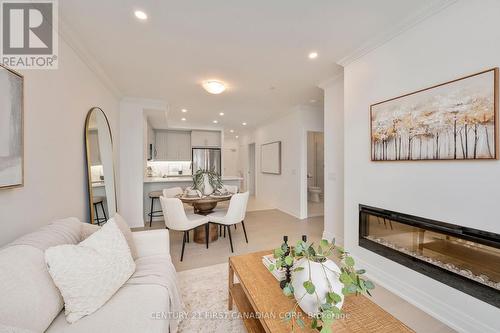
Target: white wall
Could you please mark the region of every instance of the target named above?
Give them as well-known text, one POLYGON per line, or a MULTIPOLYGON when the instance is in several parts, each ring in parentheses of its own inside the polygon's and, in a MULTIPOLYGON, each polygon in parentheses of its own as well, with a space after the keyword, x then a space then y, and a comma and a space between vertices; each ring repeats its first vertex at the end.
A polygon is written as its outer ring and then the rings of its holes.
POLYGON ((59 70, 23 70, 25 89, 24 103, 25 173, 25 183, 24 188, 0 190, 0 246, 55 219, 70 216, 75 216, 85 221, 89 219, 84 136, 84 125, 87 112, 94 106, 100 106, 108 117, 111 125, 115 147, 118 146, 118 100, 101 82, 97 77, 64 41, 60 38, 59 47, 59 70))
POLYGON ((337 244, 344 244, 344 85, 343 74, 335 77, 321 85, 324 90, 324 130, 325 152, 325 163, 324 218, 324 230, 323 237, 330 240, 335 238, 337 244))
POLYGON ((345 246, 358 257, 376 281, 458 330, 464 332, 500 332, 500 310, 474 298, 357 246, 358 230, 358 207, 360 203, 493 232, 500 233, 500 226, 497 208, 500 196, 500 161, 450 162, 414 162, 376 163, 370 162, 369 107, 373 103, 500 65, 500 19, 500 2, 495 0, 471 1, 464 0, 456 3, 346 67, 344 72, 345 80, 345 246))
POLYGON ((240 176, 244 173, 240 169, 240 165, 238 161, 240 153, 239 150, 239 145, 238 140, 226 136, 223 143, 222 148, 222 159, 223 159, 222 163, 223 167, 222 174, 225 176, 240 176))
MULTIPOLYGON (((298 106, 285 115, 257 128, 251 133, 243 136, 240 141, 240 156, 244 163, 248 161, 248 143, 256 143, 256 197, 267 204, 298 218, 307 218, 307 131, 323 131, 323 113, 322 109, 305 106, 298 106), (260 172, 261 158, 260 145, 276 141, 282 141, 282 175, 264 174, 260 172)), ((248 169, 245 165, 245 176, 248 169)))
POLYGON ((147 138, 148 126, 146 117, 144 115, 145 110, 155 110, 166 112, 167 107, 165 103, 161 101, 143 99, 125 98, 120 101, 120 148, 119 153, 120 175, 118 197, 120 202, 118 211, 124 218, 131 227, 144 227, 143 208, 144 179, 147 160, 147 156, 145 151, 147 148, 147 138))

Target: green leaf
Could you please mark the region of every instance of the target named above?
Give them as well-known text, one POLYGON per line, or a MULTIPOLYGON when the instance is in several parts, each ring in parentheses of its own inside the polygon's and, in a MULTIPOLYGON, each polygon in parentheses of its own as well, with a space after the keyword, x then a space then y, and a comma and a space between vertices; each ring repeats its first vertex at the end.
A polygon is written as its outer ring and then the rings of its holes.
POLYGON ((345 262, 347 266, 352 267, 355 265, 355 262, 353 258, 349 256, 348 255, 345 259, 345 262))
POLYGON ((289 295, 290 297, 293 293, 293 287, 289 284, 287 284, 283 290, 283 294, 288 297, 289 295))
POLYGON ((371 290, 375 288, 375 285, 369 280, 368 280, 364 281, 364 282, 366 289, 371 290))
POLYGON ((345 285, 351 284, 353 282, 351 278, 348 273, 344 271, 344 273, 343 271, 339 277, 340 282, 341 282, 345 285))
POLYGON ((282 256, 284 252, 280 249, 282 248, 276 248, 274 251, 274 258, 276 259, 282 256))
POLYGON ((308 280, 303 283, 303 286, 308 294, 313 294, 315 291, 315 285, 311 282, 313 281, 308 280))
POLYGON ((321 333, 330 333, 332 332, 330 327, 328 327, 330 326, 325 324, 322 328, 320 332, 321 333))
POLYGON ((366 272, 366 270, 364 269, 360 269, 355 272, 360 275, 367 273, 366 272))
POLYGON ((350 294, 348 289, 347 287, 343 287, 342 290, 342 294, 346 296, 350 294))
POLYGON ((288 266, 292 266, 293 262, 293 257, 289 256, 285 257, 285 264, 288 266))
POLYGON ((275 268, 275 265, 274 264, 270 264, 268 268, 268 269, 271 273, 275 268))
POLYGON ((330 247, 330 246, 329 242, 325 239, 322 239, 320 242, 320 246, 324 248, 326 248, 330 247))
POLYGON ((338 303, 342 300, 341 296, 334 292, 330 292, 327 294, 327 298, 331 300, 333 304, 334 303, 338 303))
POLYGON ((331 306, 333 305, 329 303, 325 303, 321 305, 321 309, 324 311, 331 310, 333 306, 331 306))
POLYGON ((305 324, 303 320, 300 318, 296 318, 296 321, 297 323, 302 329, 305 328, 305 324))
POLYGON ((304 270, 304 267, 297 267, 293 269, 294 272, 298 272, 304 270))
POLYGON ((314 329, 318 328, 318 323, 317 318, 313 318, 311 325, 311 328, 314 329))

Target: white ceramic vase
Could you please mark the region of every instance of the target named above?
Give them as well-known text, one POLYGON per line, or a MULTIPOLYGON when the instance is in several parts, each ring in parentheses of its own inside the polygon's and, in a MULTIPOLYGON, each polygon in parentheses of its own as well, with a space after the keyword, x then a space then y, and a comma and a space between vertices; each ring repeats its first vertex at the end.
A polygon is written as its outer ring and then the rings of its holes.
POLYGON ((330 291, 328 280, 332 287, 332 291, 342 297, 341 301, 335 305, 340 309, 341 309, 344 299, 342 292, 343 284, 339 281, 340 269, 333 261, 328 259, 322 263, 317 263, 303 258, 294 264, 294 268, 299 267, 303 267, 304 269, 300 271, 292 273, 292 284, 294 291, 294 296, 302 310, 309 315, 316 315, 320 313, 319 308, 320 305, 326 303, 326 294, 330 291), (311 279, 315 287, 316 293, 308 294, 304 288, 303 283, 309 280, 310 275, 311 279), (319 305, 317 295, 319 298, 321 303, 319 305), (307 295, 300 299, 305 293, 307 295), (311 269, 311 275, 308 274, 311 269), (320 265, 324 264, 324 268, 320 265))
POLYGON ((206 174, 204 174, 203 177, 204 184, 203 193, 206 196, 210 195, 214 192, 214 188, 212 186, 209 181, 209 176, 206 174))

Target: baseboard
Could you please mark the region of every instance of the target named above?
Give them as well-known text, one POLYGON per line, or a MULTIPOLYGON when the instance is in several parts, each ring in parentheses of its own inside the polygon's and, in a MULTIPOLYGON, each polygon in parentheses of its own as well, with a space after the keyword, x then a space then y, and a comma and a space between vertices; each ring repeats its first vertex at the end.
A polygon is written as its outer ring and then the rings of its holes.
POLYGON ((435 297, 431 294, 416 288, 402 280, 398 279, 394 276, 388 274, 378 267, 372 265, 368 262, 361 259, 357 256, 353 256, 359 266, 367 270, 367 275, 372 281, 425 312, 447 325, 451 328, 459 332, 470 333, 497 333, 496 329, 481 322, 472 317, 467 313, 458 310, 446 304, 440 299, 435 297), (441 315, 445 312, 446 316, 441 315))

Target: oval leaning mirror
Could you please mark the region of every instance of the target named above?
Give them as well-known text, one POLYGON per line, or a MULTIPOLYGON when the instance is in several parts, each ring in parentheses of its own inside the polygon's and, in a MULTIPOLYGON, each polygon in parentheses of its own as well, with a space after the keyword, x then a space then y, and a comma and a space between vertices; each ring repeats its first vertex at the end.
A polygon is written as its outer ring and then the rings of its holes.
POLYGON ((113 149, 111 129, 107 118, 104 112, 99 107, 94 107, 88 112, 85 125, 86 156, 87 164, 88 183, 90 218, 91 223, 99 225, 106 222, 110 218, 115 215, 117 210, 115 186, 115 176, 113 158, 113 149))

